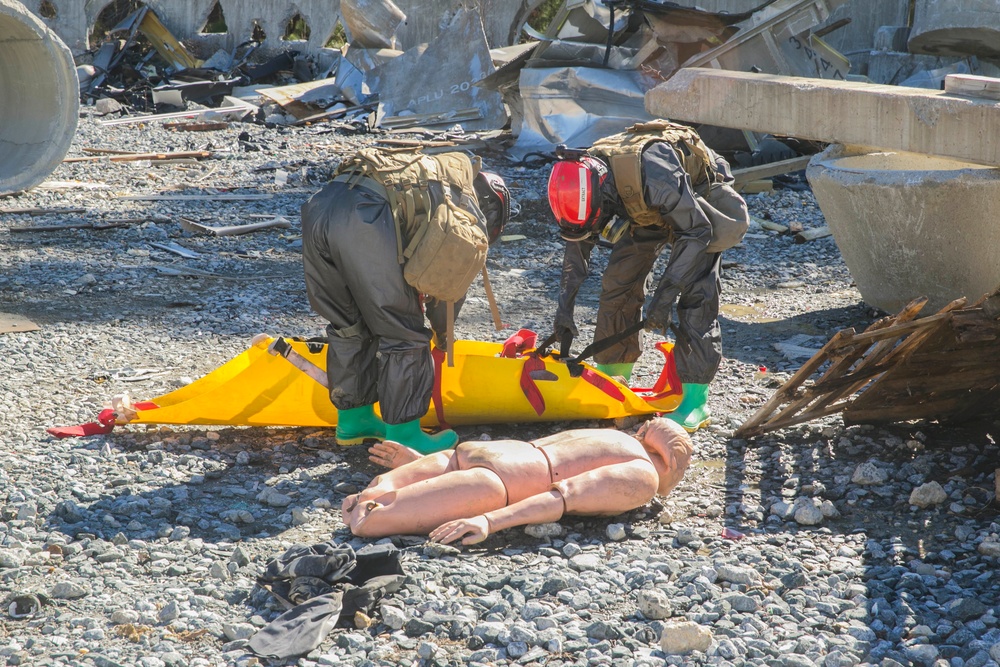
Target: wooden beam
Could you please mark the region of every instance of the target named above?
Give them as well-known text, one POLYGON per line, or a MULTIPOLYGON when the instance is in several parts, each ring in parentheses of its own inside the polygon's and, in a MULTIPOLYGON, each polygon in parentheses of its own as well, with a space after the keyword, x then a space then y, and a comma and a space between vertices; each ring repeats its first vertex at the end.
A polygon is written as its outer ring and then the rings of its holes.
POLYGON ((753 181, 802 170, 806 168, 812 156, 802 156, 757 166, 733 170, 733 174, 735 181, 734 186, 737 190, 741 185, 753 181))

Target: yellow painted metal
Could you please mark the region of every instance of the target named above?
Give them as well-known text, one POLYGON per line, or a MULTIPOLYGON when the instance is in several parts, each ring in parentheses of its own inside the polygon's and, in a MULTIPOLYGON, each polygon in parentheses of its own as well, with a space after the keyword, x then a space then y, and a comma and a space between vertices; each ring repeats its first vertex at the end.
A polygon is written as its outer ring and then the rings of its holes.
MULTIPOLYGON (((537 414, 520 386, 525 357, 501 358, 502 343, 456 340, 454 368, 441 363, 441 393, 444 421, 451 425, 490 423, 604 419, 675 410, 681 395, 661 391, 656 397, 640 394, 587 365, 583 365, 622 393, 621 401, 580 377, 571 377, 566 363, 546 357, 544 371, 535 373, 535 383, 546 405, 543 413, 537 414)), ((266 352, 272 338, 261 337, 249 349, 187 386, 137 405, 137 413, 130 423, 303 426, 335 426, 337 415, 325 388, 283 358, 266 352)), ((325 346, 290 340, 295 351, 320 368, 325 368, 325 346)), ((440 425, 433 403, 421 423, 427 427, 440 425)), ((670 364, 671 343, 658 344, 670 364)))
POLYGON ((163 24, 155 13, 150 10, 145 13, 138 28, 146 37, 154 48, 166 61, 179 70, 201 67, 202 61, 191 55, 177 38, 163 24))

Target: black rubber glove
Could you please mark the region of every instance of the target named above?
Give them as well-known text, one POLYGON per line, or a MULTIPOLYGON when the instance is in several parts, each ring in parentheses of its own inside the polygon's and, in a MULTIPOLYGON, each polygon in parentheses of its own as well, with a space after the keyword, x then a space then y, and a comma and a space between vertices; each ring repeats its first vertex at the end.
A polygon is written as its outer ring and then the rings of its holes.
POLYGON ((569 356, 573 340, 576 334, 576 326, 571 321, 568 325, 564 322, 561 322, 557 319, 554 325, 554 331, 556 338, 560 345, 560 356, 565 357, 569 356))
POLYGON ((657 288, 647 308, 645 318, 645 330, 666 332, 670 329, 672 321, 672 313, 673 307, 680 290, 673 285, 661 283, 657 288))

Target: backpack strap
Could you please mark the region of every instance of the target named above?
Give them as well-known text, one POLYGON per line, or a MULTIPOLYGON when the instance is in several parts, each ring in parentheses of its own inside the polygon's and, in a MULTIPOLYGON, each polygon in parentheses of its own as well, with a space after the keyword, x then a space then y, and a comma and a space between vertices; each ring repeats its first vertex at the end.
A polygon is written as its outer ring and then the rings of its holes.
POLYGON ((609 162, 615 181, 615 186, 630 217, 634 219, 648 209, 644 199, 641 165, 641 153, 634 152, 612 155, 609 162))
POLYGON ((454 338, 455 316, 455 302, 449 301, 446 304, 446 334, 447 356, 447 365, 454 368, 454 352, 455 342, 454 338))
POLYGON ((566 361, 571 377, 579 377, 583 370, 581 362, 610 347, 642 331, 647 321, 644 319, 622 331, 593 342, 588 346, 579 354, 572 358, 566 361))

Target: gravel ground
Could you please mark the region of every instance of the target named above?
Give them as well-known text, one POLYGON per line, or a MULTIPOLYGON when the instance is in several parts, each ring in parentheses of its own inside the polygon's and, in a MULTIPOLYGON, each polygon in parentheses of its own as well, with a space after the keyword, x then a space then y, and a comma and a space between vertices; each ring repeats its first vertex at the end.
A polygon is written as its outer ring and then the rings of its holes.
MULTIPOLYGON (((292 545, 333 539, 361 547, 339 520, 340 501, 378 474, 361 448, 336 449, 330 429, 125 426, 105 436, 56 441, 45 428, 91 421, 115 393, 149 399, 198 378, 246 348, 255 333, 319 336, 325 324, 309 310, 301 275, 298 210, 343 154, 374 138, 321 126, 295 129, 246 124, 208 133, 169 132, 156 124, 106 127, 85 107, 72 156, 89 147, 150 151, 211 149, 216 157, 193 165, 94 161, 63 164, 50 178, 101 187, 37 190, 0 201, 2 207, 79 208, 85 212, 36 217, 0 213, 0 311, 32 319, 41 330, 0 335, 0 420, 0 661, 10 665, 199 666, 269 664, 246 653, 246 638, 281 612, 280 605, 254 582, 266 562, 292 545), (207 224, 244 224, 277 213, 293 225, 243 236, 210 237, 182 231, 180 216, 207 224), (156 217, 120 228, 18 233, 17 226, 156 217), (176 193, 272 195, 245 201, 135 201, 122 196, 176 193), (171 241, 200 254, 186 260, 153 246, 171 241), (18 617, 32 594, 41 602, 35 614, 18 617)), ((880 315, 862 302, 831 238, 805 244, 756 228, 726 258, 723 325, 727 353, 711 395, 715 424, 695 434, 696 460, 673 495, 611 521, 567 519, 557 524, 506 531, 473 548, 454 549, 400 537, 407 585, 384 600, 370 627, 338 629, 296 665, 762 665, 838 667, 857 664, 980 667, 1000 663, 998 538, 993 477, 998 449, 987 432, 926 425, 845 428, 838 415, 746 443, 731 434, 803 360, 785 360, 772 344, 785 341, 816 349, 839 328, 864 328, 880 315)), ((561 243, 546 222, 545 169, 522 168, 492 149, 483 158, 506 178, 522 209, 506 233, 525 237, 494 247, 488 264, 506 323, 548 333, 557 294, 561 243)), ((748 198, 755 217, 812 227, 823 221, 809 191, 781 190, 748 198)), ((482 288, 476 284, 458 326, 459 337, 501 341, 510 331, 494 332, 482 288)), ((568 427, 568 422, 460 427, 462 438, 534 437, 568 427)), ((599 281, 595 276, 582 292, 577 315, 587 338, 593 327, 599 281)), ((652 380, 657 359, 648 351, 637 368, 637 385, 652 380)))

